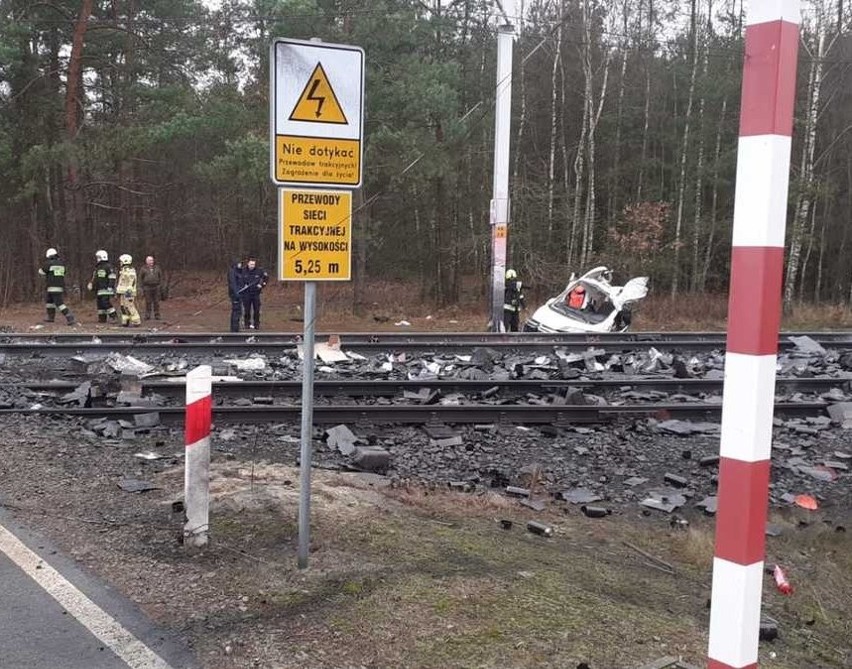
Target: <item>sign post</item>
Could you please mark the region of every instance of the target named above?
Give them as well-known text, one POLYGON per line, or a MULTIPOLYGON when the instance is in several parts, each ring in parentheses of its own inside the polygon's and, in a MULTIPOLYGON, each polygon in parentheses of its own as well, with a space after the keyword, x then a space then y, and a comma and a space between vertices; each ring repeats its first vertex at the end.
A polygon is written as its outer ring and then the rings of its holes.
POLYGON ((316 281, 347 281, 351 279, 352 193, 338 189, 360 189, 363 179, 364 53, 361 47, 323 43, 316 38, 310 41, 276 39, 270 48, 270 178, 279 187, 278 244, 278 279, 305 281, 302 404, 300 451, 300 474, 298 567, 307 568, 310 542, 310 498, 312 447, 316 302, 316 281))
POLYGON ((504 301, 508 227, 510 216, 509 175, 511 108, 512 71, 514 28, 510 25, 504 25, 499 27, 498 40, 497 81, 495 111, 495 137, 493 179, 493 193, 490 216, 492 251, 491 286, 491 332, 501 332, 503 328, 503 307, 504 301))
POLYGON ((784 245, 800 19, 800 0, 764 0, 750 3, 746 27, 732 246, 728 325, 720 448, 718 500, 707 669, 758 669, 758 648, 764 563, 778 333, 780 324, 784 245))

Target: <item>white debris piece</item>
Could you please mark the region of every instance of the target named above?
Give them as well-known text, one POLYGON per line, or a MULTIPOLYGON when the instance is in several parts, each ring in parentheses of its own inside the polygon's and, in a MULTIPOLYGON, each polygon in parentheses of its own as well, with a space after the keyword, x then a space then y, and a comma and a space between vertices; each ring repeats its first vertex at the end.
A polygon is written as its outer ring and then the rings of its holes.
POLYGON ((110 353, 107 357, 106 362, 112 369, 120 373, 141 375, 153 371, 154 367, 131 356, 126 356, 116 353, 110 353))
POLYGON ((259 356, 253 356, 243 360, 235 359, 226 359, 224 362, 235 367, 240 371, 261 371, 266 369, 267 364, 264 358, 259 356))
POLYGON ((315 356, 320 358, 324 363, 329 364, 339 362, 349 362, 349 357, 337 347, 324 343, 319 343, 315 345, 315 356))
POLYGON ((407 327, 411 325, 411 323, 406 320, 402 320, 400 321, 395 323, 396 326, 401 327, 407 327))

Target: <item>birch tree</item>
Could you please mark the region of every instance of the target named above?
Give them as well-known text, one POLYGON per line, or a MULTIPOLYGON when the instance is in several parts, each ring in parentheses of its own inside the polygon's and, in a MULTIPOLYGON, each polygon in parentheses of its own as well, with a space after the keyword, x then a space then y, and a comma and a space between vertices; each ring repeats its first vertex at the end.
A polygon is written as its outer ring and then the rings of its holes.
POLYGON ((697 71, 699 43, 698 32, 697 0, 691 0, 692 47, 691 70, 681 149, 678 185, 677 207, 673 245, 674 251, 671 293, 673 297, 677 296, 679 288, 680 262, 680 252, 682 244, 682 230, 686 183, 686 173, 688 156, 690 129, 697 71))

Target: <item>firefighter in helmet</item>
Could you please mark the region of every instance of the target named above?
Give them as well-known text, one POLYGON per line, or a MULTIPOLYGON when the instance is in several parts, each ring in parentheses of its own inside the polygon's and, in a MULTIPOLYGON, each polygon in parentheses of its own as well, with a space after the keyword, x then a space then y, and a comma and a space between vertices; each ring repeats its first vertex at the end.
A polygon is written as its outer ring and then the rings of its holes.
POLYGON ((45 322, 54 323, 57 309, 65 317, 68 326, 76 324, 75 318, 65 303, 64 299, 66 267, 55 248, 49 248, 45 255, 45 261, 39 270, 39 274, 46 277, 46 315, 45 322))
POLYGON ((116 276, 115 268, 110 264, 107 250, 98 250, 95 255, 96 263, 91 279, 87 286, 89 292, 95 292, 96 298, 98 321, 103 324, 109 319, 113 321, 117 321, 117 313, 112 303, 112 298, 115 294, 116 276))
POLYGON ((513 269, 506 270, 503 312, 504 316, 504 326, 506 331, 511 332, 519 332, 520 312, 525 305, 525 298, 522 291, 522 283, 517 277, 517 272, 513 269))
POLYGON ((120 300, 121 322, 124 327, 138 327, 141 323, 141 319, 135 304, 135 300, 137 293, 137 277, 135 268, 132 266, 133 260, 131 255, 124 254, 119 257, 120 268, 118 278, 117 290, 120 300))

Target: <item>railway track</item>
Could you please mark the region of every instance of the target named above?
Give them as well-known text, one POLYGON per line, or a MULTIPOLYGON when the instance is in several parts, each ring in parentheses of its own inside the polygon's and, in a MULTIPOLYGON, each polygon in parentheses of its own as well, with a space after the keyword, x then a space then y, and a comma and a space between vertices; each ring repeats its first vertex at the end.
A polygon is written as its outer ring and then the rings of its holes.
MULTIPOLYGON (((601 406, 575 405, 507 405, 481 404, 449 405, 314 405, 314 424, 413 424, 420 425, 434 423, 463 424, 548 424, 568 427, 575 424, 606 423, 622 418, 635 418, 651 416, 662 418, 717 418, 721 412, 721 403, 654 403, 601 406)), ((0 409, 0 415, 15 415, 23 417, 75 417, 92 419, 133 420, 134 415, 157 412, 163 424, 178 426, 184 424, 184 407, 109 407, 63 408, 0 409)), ((216 423, 298 423, 302 412, 299 405, 241 407, 217 406, 212 409, 216 423)), ((824 414, 828 403, 819 402, 776 402, 775 416, 808 416, 824 414)))
MULTIPOLYGON (((659 392, 671 394, 721 393, 723 383, 721 379, 700 379, 646 378, 623 377, 610 379, 546 380, 474 380, 452 379, 418 380, 377 380, 323 379, 314 381, 315 395, 323 397, 345 396, 354 398, 367 397, 393 397, 426 389, 441 395, 452 393, 472 394, 503 393, 514 395, 536 394, 543 395, 564 392, 569 389, 579 389, 595 393, 628 389, 639 392, 659 392)), ((214 398, 225 398, 261 396, 299 397, 303 386, 300 380, 266 381, 254 380, 215 381, 213 385, 214 398)), ((835 377, 779 377, 776 381, 776 391, 821 393, 852 382, 851 374, 849 378, 835 377)), ((14 393, 25 391, 56 394, 70 393, 79 386, 79 382, 60 381, 0 384, 0 389, 14 393)), ((183 400, 185 390, 184 377, 176 377, 171 380, 142 381, 137 388, 144 394, 155 394, 171 399, 183 400)))
MULTIPOLYGON (((485 346, 501 351, 509 350, 528 353, 549 351, 556 347, 582 352, 591 347, 611 352, 623 352, 651 347, 692 351, 724 350, 726 335, 718 332, 626 333, 611 333, 596 335, 574 334, 554 335, 534 333, 493 334, 467 333, 343 333, 339 335, 344 350, 368 354, 387 351, 440 351, 446 353, 458 353, 485 346)), ((83 353, 123 353, 146 354, 181 353, 233 355, 239 353, 258 352, 279 353, 283 349, 292 349, 300 343, 297 335, 277 333, 238 334, 196 333, 187 334, 141 333, 132 334, 126 332, 10 334, 0 339, 0 353, 8 355, 36 354, 40 355, 65 356, 83 353)), ((828 348, 852 348, 852 332, 818 333, 789 333, 779 335, 778 350, 789 350, 795 346, 790 337, 806 335, 828 348)), ((318 335, 317 342, 327 341, 329 335, 318 335)))

